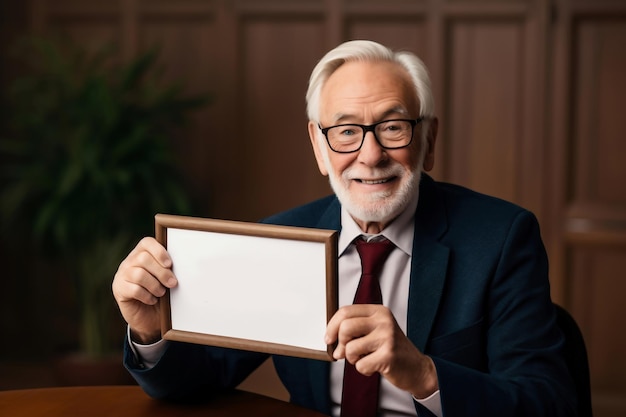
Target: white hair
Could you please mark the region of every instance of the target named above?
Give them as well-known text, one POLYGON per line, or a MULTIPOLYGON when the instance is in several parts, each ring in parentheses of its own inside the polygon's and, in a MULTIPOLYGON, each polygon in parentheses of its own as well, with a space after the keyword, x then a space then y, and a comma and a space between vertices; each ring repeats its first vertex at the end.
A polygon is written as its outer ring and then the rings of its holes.
POLYGON ((327 53, 318 63, 312 71, 306 96, 307 106, 307 113, 309 120, 319 123, 320 105, 320 96, 323 85, 332 74, 342 65, 347 62, 387 61, 397 63, 408 73, 415 88, 416 95, 420 104, 420 117, 432 117, 434 113, 434 99, 432 95, 430 80, 427 69, 423 62, 414 53, 403 51, 394 51, 376 42, 364 40, 356 40, 343 43, 327 53))

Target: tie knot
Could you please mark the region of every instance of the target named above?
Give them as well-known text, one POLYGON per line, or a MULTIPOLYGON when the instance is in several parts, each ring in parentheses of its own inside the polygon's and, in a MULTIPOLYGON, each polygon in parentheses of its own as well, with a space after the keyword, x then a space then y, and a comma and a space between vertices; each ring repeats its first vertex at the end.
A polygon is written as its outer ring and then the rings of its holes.
POLYGON ((392 242, 387 239, 383 239, 375 241, 367 241, 360 239, 356 241, 356 248, 361 258, 362 270, 362 274, 374 275, 378 275, 387 257, 395 246, 392 242))

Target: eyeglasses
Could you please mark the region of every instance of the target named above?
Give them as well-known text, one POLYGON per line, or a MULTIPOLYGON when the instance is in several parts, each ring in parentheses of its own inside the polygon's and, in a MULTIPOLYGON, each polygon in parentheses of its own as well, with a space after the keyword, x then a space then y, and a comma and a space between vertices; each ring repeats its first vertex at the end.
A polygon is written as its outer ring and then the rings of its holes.
POLYGON ((414 127, 425 118, 421 117, 416 119, 394 119, 381 121, 370 125, 350 124, 342 124, 323 128, 318 123, 318 126, 324 135, 331 150, 338 153, 350 153, 358 151, 363 145, 367 132, 372 132, 378 144, 385 149, 398 149, 408 146, 412 141, 413 137, 414 127))

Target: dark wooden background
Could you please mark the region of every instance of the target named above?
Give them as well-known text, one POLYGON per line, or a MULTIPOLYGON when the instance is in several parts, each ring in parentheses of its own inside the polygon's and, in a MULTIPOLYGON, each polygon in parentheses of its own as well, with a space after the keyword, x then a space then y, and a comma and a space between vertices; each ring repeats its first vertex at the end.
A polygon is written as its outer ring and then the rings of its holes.
MULTIPOLYGON (((460 184, 519 203, 537 213, 551 261, 553 298, 572 312, 582 328, 589 350, 596 415, 602 417, 626 415, 626 307, 626 138, 624 134, 624 99, 626 95, 626 2, 618 0, 175 0, 34 0, 17 3, 4 0, 0 12, 2 49, 11 38, 25 31, 64 31, 92 47, 113 40, 121 45, 126 58, 155 44, 162 45, 162 60, 168 78, 185 80, 189 91, 212 93, 213 103, 195 116, 191 128, 177 138, 176 146, 192 194, 201 204, 203 216, 251 221, 329 193, 326 180, 318 174, 307 136, 304 96, 310 71, 324 52, 347 39, 365 38, 417 52, 430 68, 441 125, 434 178, 460 184)), ((37 288, 29 296, 1 293, 2 357, 10 358, 31 350, 33 343, 45 343, 36 336, 47 333, 36 327, 55 303, 45 303, 46 289, 37 288)), ((26 260, 2 259, 12 275, 3 277, 8 289, 20 294, 19 275, 26 260)), ((10 68, 3 67, 0 74, 10 74, 10 68)))

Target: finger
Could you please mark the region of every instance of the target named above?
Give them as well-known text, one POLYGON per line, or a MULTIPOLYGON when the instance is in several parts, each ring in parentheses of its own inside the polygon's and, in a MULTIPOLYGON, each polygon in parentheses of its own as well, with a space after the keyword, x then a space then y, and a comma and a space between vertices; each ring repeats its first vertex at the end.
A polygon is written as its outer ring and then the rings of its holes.
MULTIPOLYGON (((172 263, 171 259, 166 249, 153 238, 143 238, 137 245, 128 256, 121 264, 116 279, 129 279, 133 277, 128 275, 135 268, 142 268, 159 281, 164 286, 171 288, 177 285, 177 281, 171 269, 172 263)), ((138 280, 133 282, 139 283, 138 280)), ((138 277, 138 275, 133 276, 138 277)))
MULTIPOLYGON (((141 269, 147 272, 152 277, 157 279, 159 284, 168 288, 171 288, 177 285, 177 280, 171 268, 165 266, 157 259, 155 257, 153 253, 146 251, 142 251, 135 254, 132 264, 129 270, 130 272, 134 272, 136 278, 141 278, 145 277, 133 268, 141 269)), ((140 281, 133 281, 138 283, 140 281)))
POLYGON ((120 266, 115 276, 112 284, 113 294, 118 302, 134 301, 136 300, 151 305, 155 304, 158 298, 165 295, 167 288, 176 285, 176 281, 171 270, 163 267, 149 254, 145 251, 141 251, 129 256, 120 266))
POLYGON ((353 319, 345 323, 347 328, 345 334, 341 331, 339 339, 344 347, 343 355, 348 362, 355 364, 359 361, 385 347, 386 339, 384 333, 380 331, 379 327, 372 320, 362 319, 353 319))
POLYGON ((149 305, 154 305, 158 303, 160 296, 155 296, 154 293, 148 290, 143 286, 127 282, 125 287, 121 292, 125 299, 121 301, 138 301, 144 304, 149 305))
POLYGON ((133 252, 139 253, 144 251, 149 253, 162 267, 167 268, 171 268, 172 264, 172 260, 164 246, 160 244, 157 240, 151 237, 145 237, 139 242, 131 254, 132 256, 133 252))
POLYGON ((138 267, 127 267, 122 269, 118 270, 113 281, 112 286, 113 293, 115 298, 119 303, 131 301, 140 301, 150 305, 154 304, 159 297, 165 294, 166 289, 157 279, 142 268, 138 267))
POLYGON ((164 280, 169 283, 168 275, 174 277, 170 270, 167 270, 159 266, 155 272, 154 268, 147 268, 139 266, 129 268, 125 272, 126 278, 122 280, 130 284, 136 285, 144 289, 155 297, 162 297, 166 292, 168 287, 161 282, 164 280), (161 279, 156 277, 161 275, 161 279))
POLYGON ((372 338, 361 338, 350 343, 347 347, 346 359, 355 366, 358 372, 368 376, 378 372, 384 376, 389 369, 390 355, 385 350, 385 344, 380 344, 378 340, 372 340, 372 338))
POLYGON ((338 338, 337 347, 333 355, 337 359, 346 358, 351 363, 356 362, 360 357, 371 352, 363 349, 365 343, 370 343, 370 336, 376 327, 375 323, 370 316, 364 317, 359 316, 343 320, 338 331, 338 338))
POLYGON ((355 304, 353 305, 343 306, 338 310, 328 322, 325 337, 325 341, 328 345, 337 342, 339 330, 345 320, 359 317, 370 317, 379 306, 366 304, 355 304))

